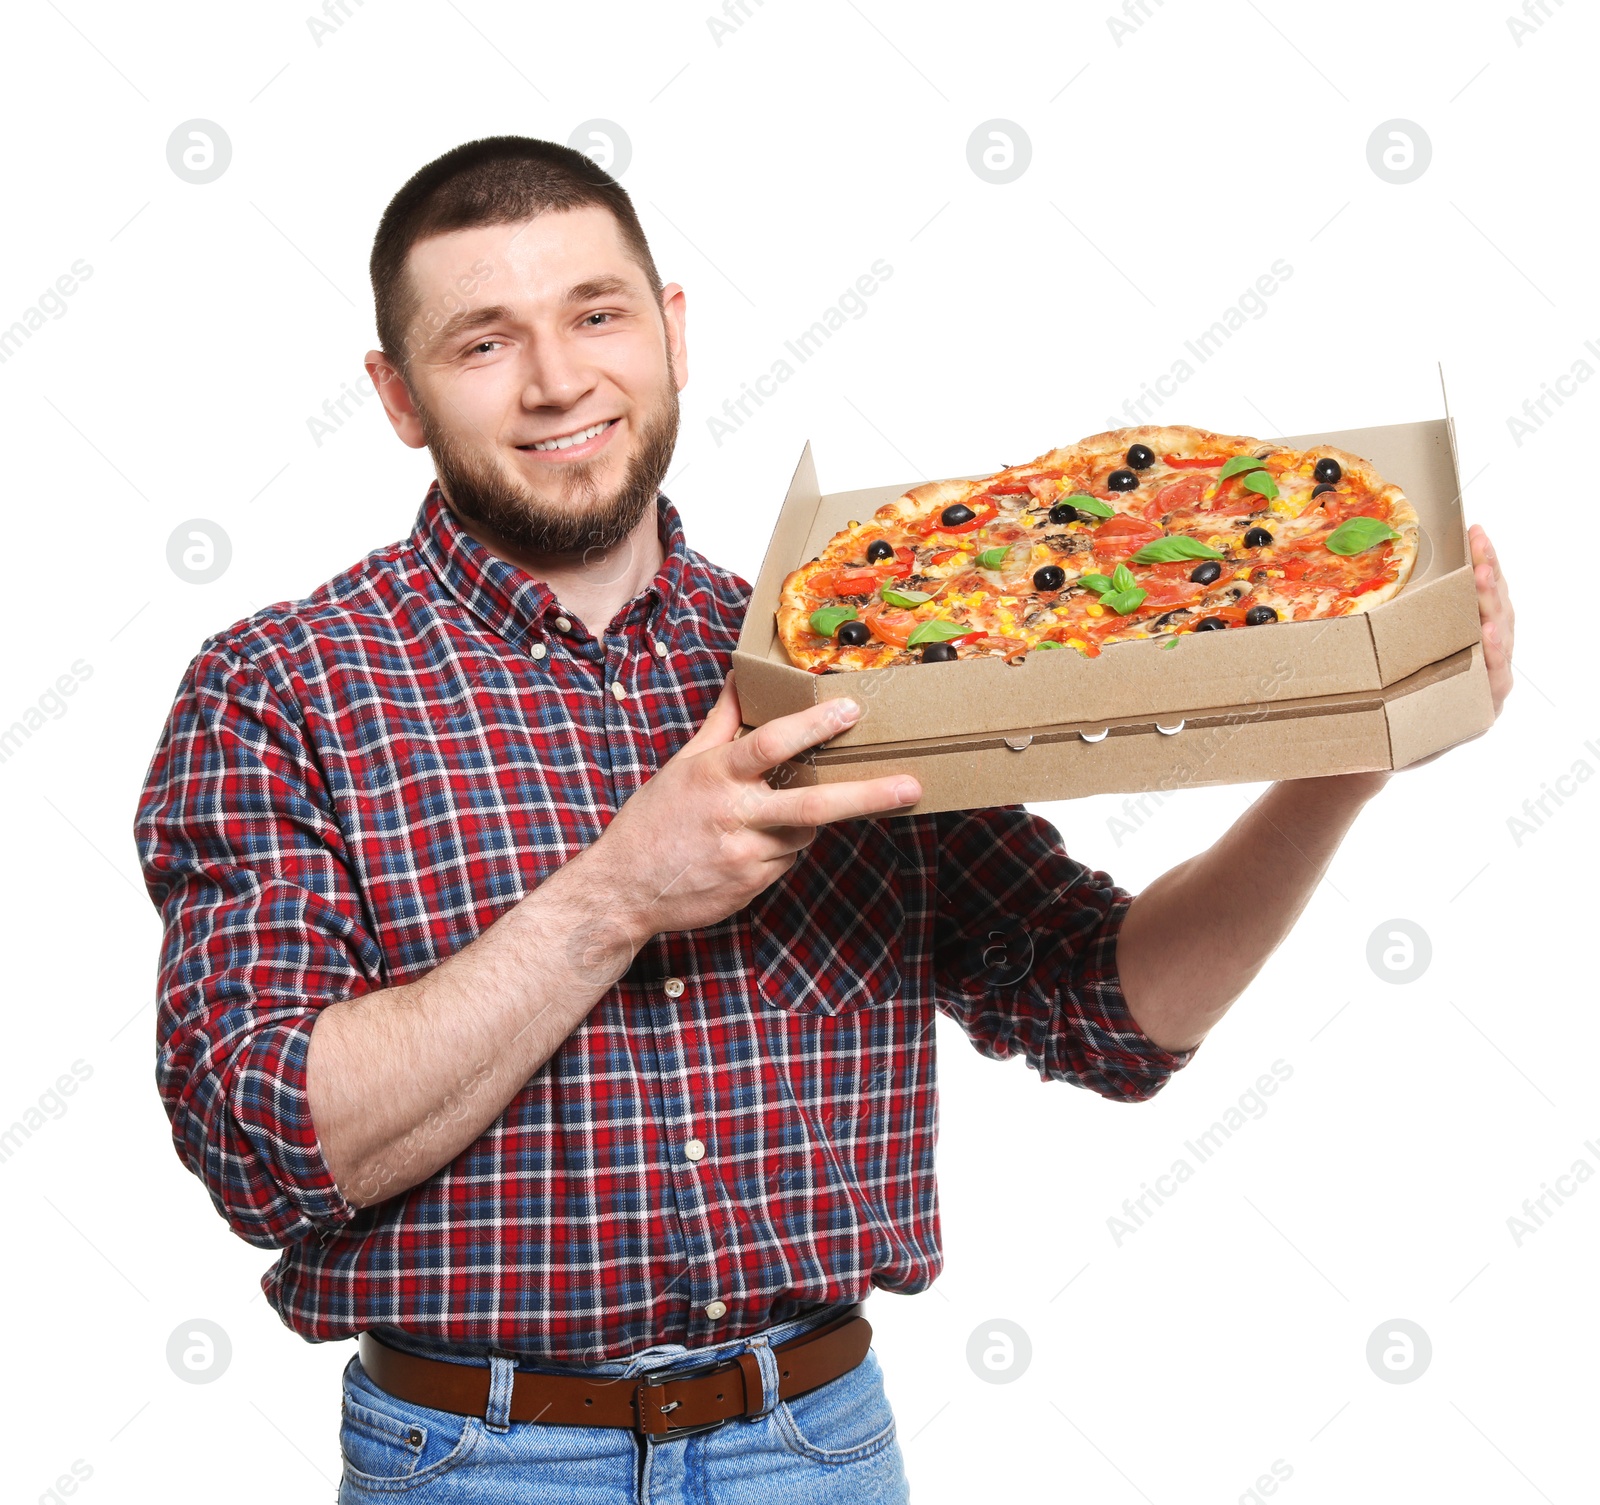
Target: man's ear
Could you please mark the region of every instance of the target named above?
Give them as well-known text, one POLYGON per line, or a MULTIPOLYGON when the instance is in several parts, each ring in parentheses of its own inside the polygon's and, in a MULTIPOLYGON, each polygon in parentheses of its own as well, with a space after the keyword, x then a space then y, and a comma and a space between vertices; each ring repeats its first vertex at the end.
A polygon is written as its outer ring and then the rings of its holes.
POLYGON ((382 350, 371 350, 365 355, 364 364, 391 424, 402 442, 413 448, 423 448, 426 443, 421 422, 403 376, 382 350))
POLYGON ((686 303, 684 290, 679 284, 671 283, 662 287, 661 306, 671 367, 679 392, 685 387, 688 379, 686 341, 686 303))

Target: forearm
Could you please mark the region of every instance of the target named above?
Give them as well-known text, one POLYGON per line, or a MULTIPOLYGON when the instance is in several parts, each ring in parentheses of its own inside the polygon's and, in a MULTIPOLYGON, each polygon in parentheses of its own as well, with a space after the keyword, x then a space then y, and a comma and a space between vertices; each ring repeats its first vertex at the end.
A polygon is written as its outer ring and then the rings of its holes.
POLYGON ((1118 971, 1129 1010, 1145 1035, 1168 1050, 1185 1050, 1197 1045, 1237 999, 1296 922, 1352 823, 1388 775, 1349 775, 1278 782, 1257 799, 1212 847, 1167 871, 1136 895, 1126 914, 1117 945, 1118 971))
POLYGON ((470 1145, 566 1039, 627 965, 644 932, 628 943, 626 922, 596 926, 596 916, 615 911, 604 867, 590 849, 556 871, 467 946, 416 982, 324 1006, 313 1027, 307 1057, 307 1096, 322 1151, 340 1189, 357 1207, 372 1204, 419 1183, 470 1145))

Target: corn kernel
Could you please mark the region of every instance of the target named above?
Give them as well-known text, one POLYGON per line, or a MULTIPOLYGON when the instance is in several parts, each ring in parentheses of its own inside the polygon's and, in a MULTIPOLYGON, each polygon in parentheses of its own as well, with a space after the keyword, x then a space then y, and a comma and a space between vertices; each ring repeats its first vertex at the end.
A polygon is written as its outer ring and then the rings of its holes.
POLYGON ((1281 569, 1269 568, 1266 572, 1269 577, 1282 577, 1285 572, 1281 569))
POLYGON ((1234 580, 1245 580, 1249 578, 1249 569, 1236 571, 1232 577, 1234 580))
POLYGON ((1103 616, 1105 611, 1104 607, 1098 604, 1092 604, 1087 607, 1087 611, 1089 615, 1097 617, 1103 616))
POLYGON ((1068 640, 1069 646, 1080 649, 1084 649, 1087 645, 1085 640, 1080 638, 1072 638, 1068 640))

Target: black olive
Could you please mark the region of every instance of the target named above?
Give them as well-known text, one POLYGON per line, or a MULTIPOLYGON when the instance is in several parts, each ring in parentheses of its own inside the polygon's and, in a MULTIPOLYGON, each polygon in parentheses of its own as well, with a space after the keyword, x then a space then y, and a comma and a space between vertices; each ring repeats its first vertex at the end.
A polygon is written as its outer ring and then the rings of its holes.
POLYGON ((1248 609, 1245 618, 1246 625, 1264 625, 1278 620, 1278 612, 1270 606, 1258 605, 1248 609))
POLYGON ((1325 457, 1317 461, 1314 471, 1314 477, 1317 482, 1336 483, 1342 478, 1342 467, 1338 461, 1329 457, 1325 457))
POLYGON ((1196 624, 1193 630, 1197 632, 1204 631, 1222 630, 1227 628, 1228 624, 1225 619, 1217 616, 1210 616, 1202 619, 1196 624))
POLYGON ((877 539, 868 544, 865 557, 868 564, 895 558, 893 548, 886 540, 877 539))
POLYGON ((1313 499, 1327 492, 1336 490, 1336 487, 1331 483, 1323 483, 1315 486, 1311 495, 1313 499))
POLYGON ((1126 464, 1136 470, 1143 470, 1149 468, 1155 462, 1155 454, 1150 448, 1142 444, 1135 444, 1129 448, 1125 457, 1126 464))
POLYGON ((1138 476, 1130 469, 1118 469, 1110 473, 1106 481, 1107 487, 1114 491, 1129 491, 1136 488, 1139 483, 1138 476))
POLYGON ((1051 564, 1040 567, 1032 576, 1034 587, 1041 592, 1051 592, 1060 590, 1065 582, 1064 570, 1056 565, 1051 564))
POLYGON ((1209 584, 1220 578, 1222 571, 1221 564, 1215 560, 1208 560, 1200 563, 1190 574, 1188 578, 1192 583, 1209 584))
POLYGON ((1273 543, 1273 535, 1263 527, 1257 526, 1251 528, 1244 534, 1243 545, 1247 548, 1258 548, 1268 546, 1273 543))
POLYGON ((943 525, 950 527, 958 526, 972 521, 976 515, 974 511, 963 504, 956 503, 946 507, 940 515, 940 520, 943 525))
POLYGON ((958 657, 955 647, 947 642, 931 642, 922 647, 922 662, 941 662, 954 660, 958 657))
POLYGON ((862 646, 870 641, 871 634, 866 624, 859 620, 848 620, 839 627, 837 634, 837 640, 841 646, 862 646))
POLYGON ((1069 503, 1058 503, 1051 507, 1048 515, 1050 523, 1061 524, 1071 523, 1078 520, 1080 515, 1075 507, 1069 503))

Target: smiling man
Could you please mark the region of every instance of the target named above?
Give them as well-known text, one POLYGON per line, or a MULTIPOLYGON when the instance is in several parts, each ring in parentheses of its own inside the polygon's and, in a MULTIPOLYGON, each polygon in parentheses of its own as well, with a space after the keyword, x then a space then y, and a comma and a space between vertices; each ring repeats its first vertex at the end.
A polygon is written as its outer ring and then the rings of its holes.
MULTIPOLYGON (((147 886, 163 917, 157 1075, 178 1150, 238 1235, 281 1254, 262 1285, 284 1322, 310 1342, 360 1338, 343 1377, 341 1500, 405 1490, 419 1501, 891 1501, 909 1498, 900 1447, 863 1306, 873 1288, 917 1293, 940 1272, 933 1019, 944 1011, 983 1053, 1123 1102, 1147 1100, 1182 1066, 1295 922, 1346 831, 1385 775, 1275 785, 1212 846, 1133 896, 1067 855, 1054 828, 1020 808, 916 816, 911 778, 774 791, 766 773, 847 726, 858 711, 837 700, 744 734, 728 669, 749 587, 690 548, 663 482, 688 372, 683 289, 662 284, 626 193, 589 160, 550 142, 495 137, 458 148, 419 171, 384 211, 371 258, 379 342, 366 364, 398 436, 430 453, 436 472, 410 531, 301 600, 269 606, 208 639, 187 669, 148 775, 135 826, 147 886)), ((1473 530, 1486 649, 1498 707, 1510 686, 1511 611, 1487 539, 1473 530)))

